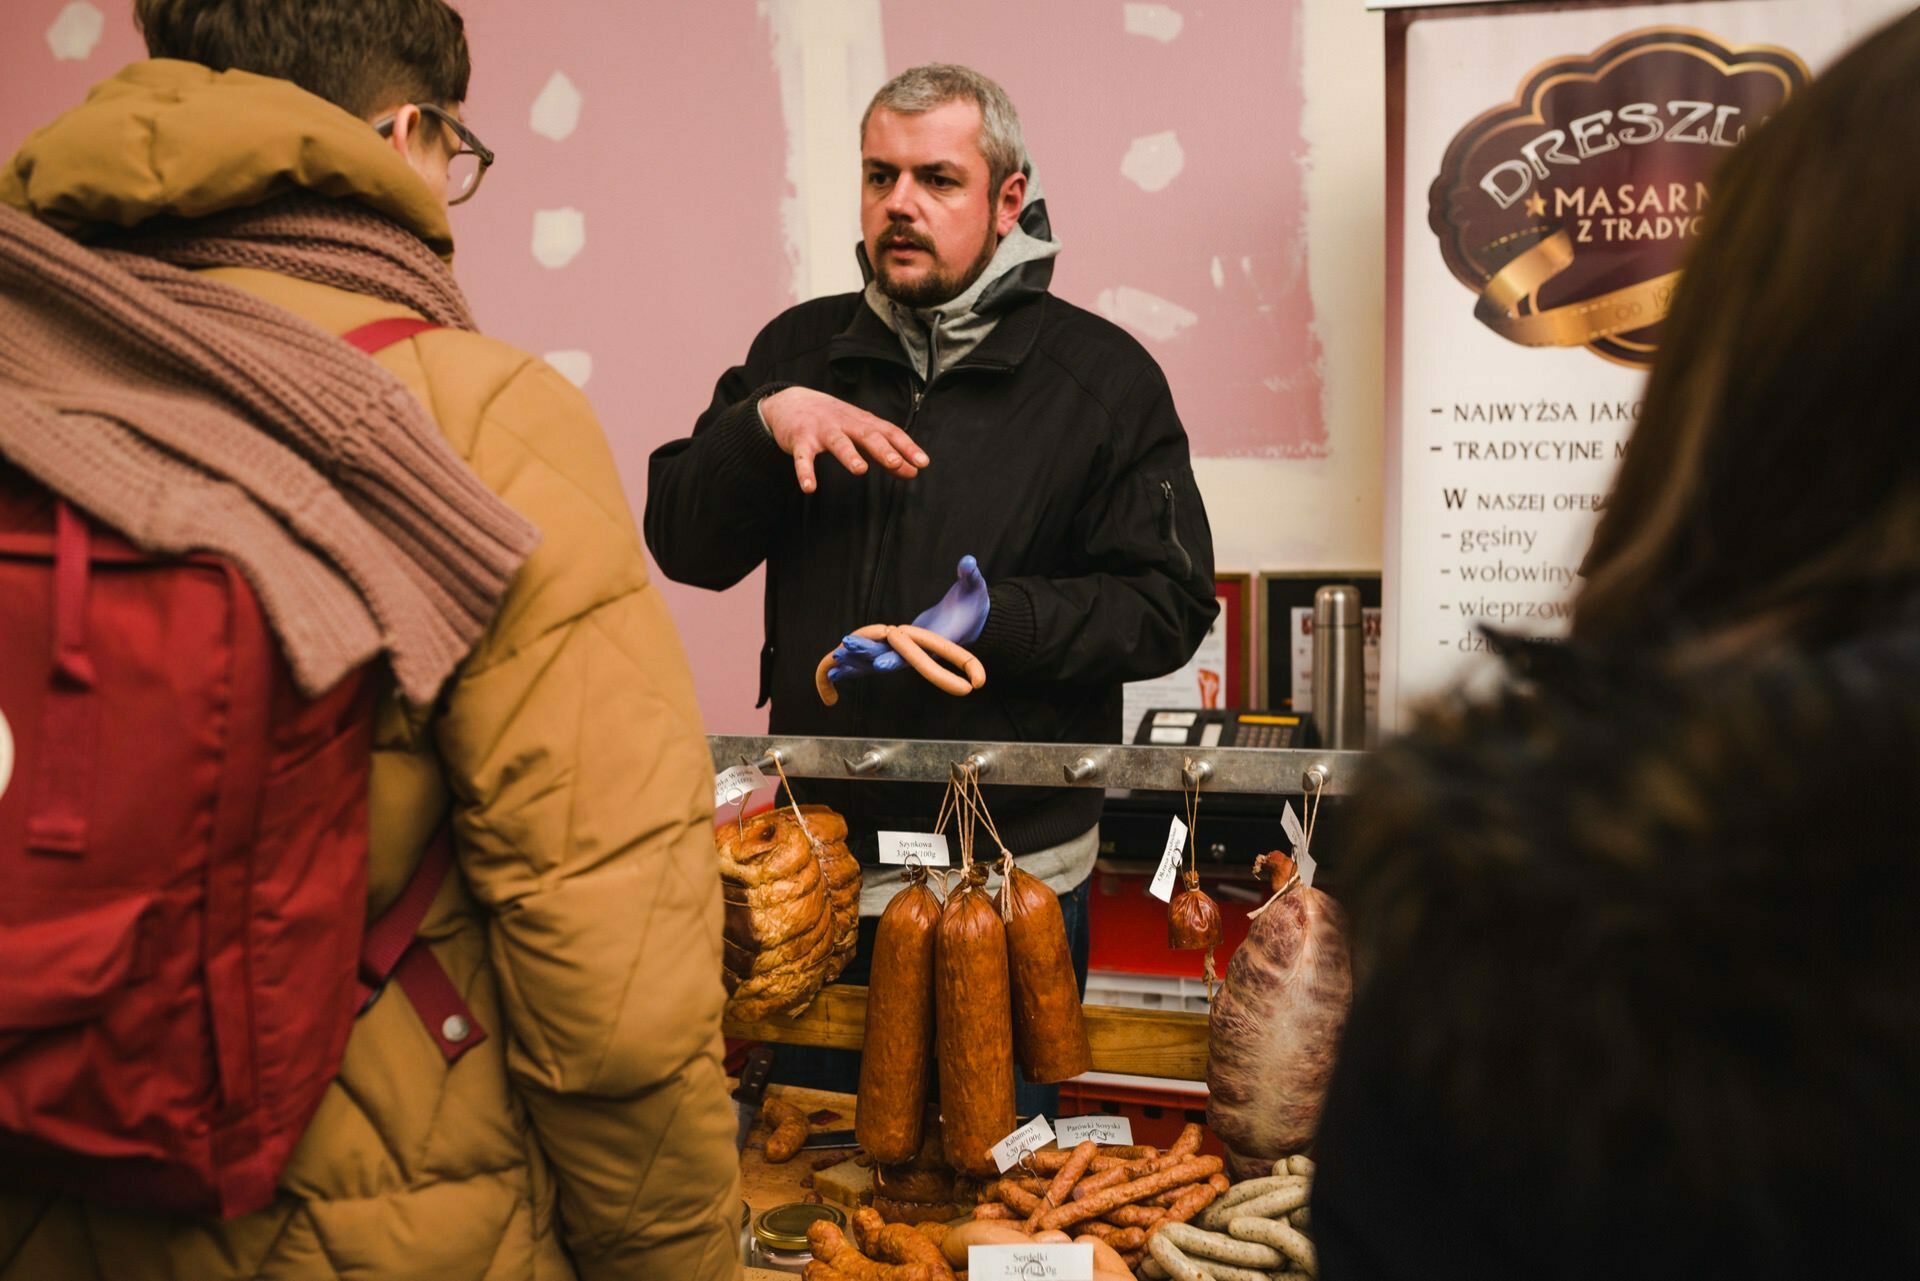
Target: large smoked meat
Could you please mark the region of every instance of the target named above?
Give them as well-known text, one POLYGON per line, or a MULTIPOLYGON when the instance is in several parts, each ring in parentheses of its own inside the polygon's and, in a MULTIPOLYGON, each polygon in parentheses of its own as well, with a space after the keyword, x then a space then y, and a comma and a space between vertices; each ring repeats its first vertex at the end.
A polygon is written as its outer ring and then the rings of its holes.
POLYGON ((749 1022, 775 1014, 797 1015, 805 1010, 825 983, 837 976, 851 954, 858 927, 859 868, 845 844, 846 822, 825 806, 801 806, 805 827, 788 807, 715 828, 725 905, 724 963, 730 1016, 749 1022))
MULTIPOLYGON (((1236 1179, 1267 1172, 1276 1159, 1307 1150, 1312 1140, 1350 1002, 1352 983, 1343 912, 1327 895, 1296 882, 1256 916, 1245 942, 1232 955, 1224 987, 1210 1009, 1208 1122, 1227 1148, 1230 1170, 1236 1179)), ((1273 854, 1277 886, 1292 878, 1293 861, 1273 854)))

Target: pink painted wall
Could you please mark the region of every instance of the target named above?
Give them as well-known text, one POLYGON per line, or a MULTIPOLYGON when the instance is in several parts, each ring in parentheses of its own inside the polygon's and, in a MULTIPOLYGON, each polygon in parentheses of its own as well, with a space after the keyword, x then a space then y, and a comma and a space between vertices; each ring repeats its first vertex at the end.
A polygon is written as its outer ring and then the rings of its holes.
MULTIPOLYGON (((600 412, 637 511, 651 449, 688 429, 721 371, 743 354, 756 329, 792 299, 779 205, 786 192, 786 134, 767 26, 750 0, 688 5, 611 6, 599 0, 466 0, 476 71, 467 117, 502 158, 477 201, 454 211, 459 275, 488 331, 536 352, 587 350, 594 362, 586 390, 600 412), (529 251, 534 210, 566 207, 585 213, 586 248, 562 269, 542 267, 529 251), (577 131, 559 143, 531 132, 529 108, 554 71, 565 71, 585 98, 577 131)), ((1193 323, 1164 339, 1144 338, 1165 367, 1199 455, 1322 457, 1328 448, 1305 268, 1298 0, 1177 3, 1183 30, 1172 43, 1125 33, 1119 0, 977 0, 964 6, 881 0, 888 73, 931 59, 969 62, 1001 80, 1019 105, 1064 246, 1055 289, 1085 307, 1122 286, 1156 295, 1192 314, 1193 323), (1120 173, 1132 139, 1170 130, 1184 149, 1184 171, 1161 191, 1148 193, 1120 173)), ((46 38, 66 0, 10 0, 0 8, 0 147, 11 148, 96 82, 143 53, 124 0, 93 0, 106 17, 103 38, 84 60, 56 60, 46 38)), ((760 620, 758 576, 722 595, 665 585, 689 652, 710 730, 752 733, 765 723, 751 708, 760 620)), ((856 182, 856 139, 847 138, 847 183, 856 182)))

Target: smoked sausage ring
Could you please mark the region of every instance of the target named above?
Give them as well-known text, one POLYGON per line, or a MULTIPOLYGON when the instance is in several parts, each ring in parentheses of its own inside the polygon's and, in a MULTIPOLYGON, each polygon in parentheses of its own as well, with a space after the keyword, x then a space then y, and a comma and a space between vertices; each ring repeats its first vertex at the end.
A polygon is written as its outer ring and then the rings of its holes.
MULTIPOLYGON (((917 626, 876 624, 860 628, 852 634, 865 639, 885 641, 910 666, 924 678, 944 692, 958 698, 984 686, 986 676, 984 666, 970 651, 939 634, 917 626), (937 660, 943 660, 957 668, 958 672, 946 670, 937 660)), ((828 675, 836 661, 833 652, 829 652, 816 667, 816 690, 824 705, 831 707, 838 702, 838 694, 828 675)))

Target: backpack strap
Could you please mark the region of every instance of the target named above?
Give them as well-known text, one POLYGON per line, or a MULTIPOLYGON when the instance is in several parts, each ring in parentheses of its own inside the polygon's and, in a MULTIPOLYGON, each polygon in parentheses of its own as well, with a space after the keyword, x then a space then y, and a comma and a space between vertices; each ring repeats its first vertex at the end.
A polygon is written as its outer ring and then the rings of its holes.
MULTIPOLYGON (((427 942, 417 935, 427 913, 453 867, 453 840, 450 823, 442 825, 398 900, 366 929, 361 952, 359 996, 362 1010, 371 1005, 390 978, 398 984, 449 1064, 488 1038, 427 942)), ((375 320, 340 335, 343 340, 370 356, 389 346, 441 326, 421 318, 404 316, 375 320)))
POLYGON ((431 906, 453 868, 453 837, 449 821, 433 837, 401 896, 366 929, 361 948, 358 995, 362 1012, 373 1003, 390 979, 398 984, 449 1064, 488 1037, 426 941, 417 934, 431 906))
POLYGON ((92 693, 96 679, 87 639, 87 606, 90 576, 90 540, 85 522, 65 501, 57 502, 52 603, 52 680, 43 705, 40 741, 43 745, 37 766, 27 827, 28 848, 38 853, 74 857, 84 855, 88 842, 87 803, 91 795, 95 743, 99 726, 99 711, 92 693))

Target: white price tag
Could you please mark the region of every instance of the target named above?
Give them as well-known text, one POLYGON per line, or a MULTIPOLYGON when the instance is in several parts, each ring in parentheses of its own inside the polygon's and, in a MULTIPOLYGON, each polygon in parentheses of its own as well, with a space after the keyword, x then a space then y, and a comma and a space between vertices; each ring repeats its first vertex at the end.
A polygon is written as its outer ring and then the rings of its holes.
POLYGON ((736 802, 749 795, 767 781, 754 765, 744 764, 730 768, 715 776, 714 804, 717 809, 736 802))
POLYGON ((1300 856, 1296 861, 1297 869, 1302 885, 1308 888, 1312 887, 1317 869, 1317 863, 1309 852, 1303 850, 1300 856))
POLYGON ((1004 1173, 1029 1154, 1042 1148, 1054 1140, 1054 1133, 1044 1116, 1036 1116, 990 1148, 999 1172, 1004 1173))
POLYGON ((930 834, 881 831, 877 834, 879 863, 903 866, 911 862, 930 867, 946 867, 951 865, 947 837, 943 834, 930 834))
POLYGON ((1131 1145, 1133 1141, 1130 1118, 1117 1115, 1091 1115, 1058 1119, 1055 1124, 1056 1142, 1061 1149, 1070 1149, 1087 1140, 1106 1145, 1131 1145))
POLYGON ((1283 828, 1292 844, 1296 859, 1297 859, 1305 843, 1305 834, 1304 829, 1290 801, 1285 806, 1282 817, 1283 828))
POLYGON ((968 1252, 968 1276, 975 1281, 1094 1281, 1093 1248, 1090 1244, 1034 1244, 1030 1245, 972 1245, 968 1252))
POLYGON ((1176 816, 1172 821, 1169 834, 1157 872, 1149 887, 1149 892, 1164 902, 1170 902, 1185 850, 1188 826, 1176 816))

